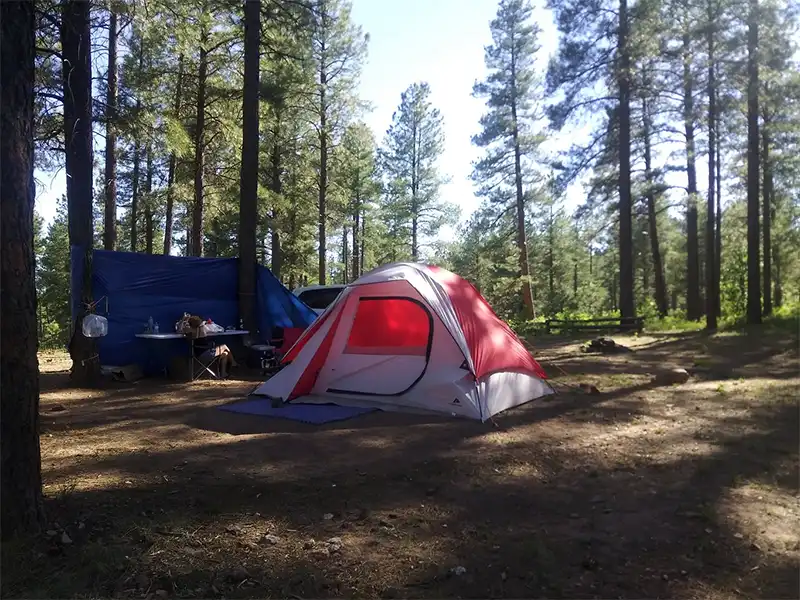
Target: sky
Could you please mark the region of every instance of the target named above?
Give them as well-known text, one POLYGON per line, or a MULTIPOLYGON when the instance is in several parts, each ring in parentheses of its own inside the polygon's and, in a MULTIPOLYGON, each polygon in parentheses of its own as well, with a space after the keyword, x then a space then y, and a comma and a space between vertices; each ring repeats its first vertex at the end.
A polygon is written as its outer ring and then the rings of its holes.
MULTIPOLYGON (((497 0, 354 0, 352 18, 370 34, 368 57, 361 83, 361 96, 373 103, 374 109, 365 119, 380 143, 400 101, 401 93, 414 82, 429 82, 431 89, 431 102, 443 115, 445 135, 444 151, 439 164, 443 174, 452 180, 441 189, 441 198, 460 207, 462 220, 466 218, 479 206, 470 177, 472 162, 480 157, 480 150, 471 144, 471 137, 479 131, 479 120, 484 111, 484 100, 471 97, 473 83, 487 76, 484 64, 484 47, 491 43, 490 22, 496 15, 497 0)), ((557 33, 549 11, 534 3, 535 9, 534 17, 542 30, 540 36, 542 69, 546 65, 549 54, 557 48, 557 33)), ((452 239, 453 231, 449 228, 439 235, 444 240, 452 239)))
MULTIPOLYGON (((353 0, 352 18, 370 37, 367 61, 364 68, 359 91, 361 97, 371 103, 372 111, 364 117, 380 144, 403 92, 411 83, 426 81, 431 86, 432 102, 442 113, 445 132, 445 148, 439 164, 443 175, 451 179, 441 190, 441 198, 460 207, 463 220, 479 206, 470 178, 471 164, 480 154, 471 143, 471 136, 478 132, 480 117, 484 109, 482 100, 471 98, 473 82, 485 77, 483 47, 491 42, 489 24, 497 11, 497 0, 353 0)), ((65 192, 65 178, 63 169, 56 174, 37 172, 37 211, 49 222, 55 216, 56 201, 65 192)), ((546 65, 547 57, 557 46, 557 35, 549 11, 534 3, 536 20, 541 28, 542 66, 546 65)), ((444 240, 452 239, 453 231, 447 228, 440 237, 444 240)))

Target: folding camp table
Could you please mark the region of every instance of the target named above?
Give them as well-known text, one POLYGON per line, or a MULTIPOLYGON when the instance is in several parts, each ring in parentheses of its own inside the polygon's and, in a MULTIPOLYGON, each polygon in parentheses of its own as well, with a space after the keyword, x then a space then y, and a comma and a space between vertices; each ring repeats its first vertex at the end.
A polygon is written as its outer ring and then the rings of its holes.
POLYGON ((209 339, 224 336, 232 336, 236 335, 241 336, 249 334, 249 330, 227 330, 219 332, 208 333, 201 338, 190 337, 180 333, 144 333, 136 334, 135 337, 143 339, 161 340, 176 339, 188 339, 190 343, 191 361, 190 381, 194 381, 207 371, 215 379, 219 377, 209 368, 220 358, 216 355, 213 360, 207 365, 202 362, 195 354, 195 344, 198 339, 209 339), (195 363, 201 367, 197 373, 195 370, 195 363))

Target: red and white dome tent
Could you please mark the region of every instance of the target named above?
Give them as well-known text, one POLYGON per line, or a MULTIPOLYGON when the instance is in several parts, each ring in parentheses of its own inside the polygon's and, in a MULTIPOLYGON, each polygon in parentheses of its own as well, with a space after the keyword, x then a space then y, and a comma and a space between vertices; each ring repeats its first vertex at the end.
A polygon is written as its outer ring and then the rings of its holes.
POLYGON ((396 263, 380 267, 364 275, 346 288, 332 305, 308 328, 284 357, 285 367, 250 394, 290 402, 296 399, 304 403, 326 403, 418 412, 443 412, 484 421, 499 412, 553 392, 542 369, 509 326, 500 319, 472 284, 455 274, 437 267, 411 263, 396 263))

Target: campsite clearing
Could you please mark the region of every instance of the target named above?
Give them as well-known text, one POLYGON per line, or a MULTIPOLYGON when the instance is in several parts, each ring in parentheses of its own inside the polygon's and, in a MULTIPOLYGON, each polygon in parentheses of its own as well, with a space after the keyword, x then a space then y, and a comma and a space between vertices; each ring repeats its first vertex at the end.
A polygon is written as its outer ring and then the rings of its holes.
POLYGON ((92 391, 66 388, 65 357, 41 356, 43 474, 50 529, 34 542, 2 548, 3 597, 109 596, 139 598, 180 597, 679 597, 684 598, 797 597, 800 553, 800 494, 798 490, 798 338, 764 334, 666 335, 613 338, 636 351, 607 357, 581 353, 579 340, 534 340, 537 357, 560 393, 500 414, 495 423, 381 413, 320 427, 222 412, 216 407, 246 394, 258 381, 220 381, 173 384, 145 381, 92 391), (685 367, 693 376, 687 384, 664 386, 650 381, 665 366, 685 367), (596 385, 600 394, 584 394, 569 386, 596 385))

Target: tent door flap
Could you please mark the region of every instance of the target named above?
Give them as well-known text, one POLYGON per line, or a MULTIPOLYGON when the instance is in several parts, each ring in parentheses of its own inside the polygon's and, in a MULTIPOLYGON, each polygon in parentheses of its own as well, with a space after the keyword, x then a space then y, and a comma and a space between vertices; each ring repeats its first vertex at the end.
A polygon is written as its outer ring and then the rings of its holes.
POLYGON ((434 327, 432 315, 424 304, 412 297, 361 297, 349 330, 346 342, 340 354, 326 366, 323 379, 328 393, 387 396, 398 396, 406 393, 424 376, 430 357, 434 327))

